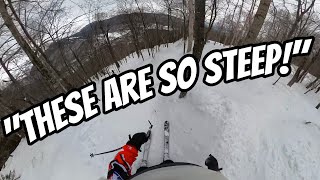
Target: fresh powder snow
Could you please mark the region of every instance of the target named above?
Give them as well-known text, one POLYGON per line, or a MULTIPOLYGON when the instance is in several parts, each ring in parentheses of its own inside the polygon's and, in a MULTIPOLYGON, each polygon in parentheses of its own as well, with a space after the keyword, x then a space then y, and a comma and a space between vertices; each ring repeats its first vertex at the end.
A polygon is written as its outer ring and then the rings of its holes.
MULTIPOLYGON (((20 175, 22 180, 68 180, 72 179, 83 180, 94 180, 107 175, 108 164, 114 157, 115 153, 98 156, 91 158, 89 153, 97 153, 114 149, 122 146, 127 142, 129 134, 148 130, 149 126, 148 119, 154 124, 152 131, 152 142, 149 157, 149 165, 161 164, 163 152, 163 124, 167 119, 170 123, 170 156, 173 161, 194 163, 203 166, 205 160, 209 154, 215 155, 223 169, 221 173, 231 180, 253 180, 260 179, 281 180, 285 179, 296 180, 315 180, 320 178, 320 138, 320 111, 315 109, 320 100, 319 95, 312 92, 306 95, 302 94, 306 91, 303 84, 296 84, 291 88, 286 85, 290 78, 282 78, 275 86, 271 85, 278 77, 263 78, 226 84, 222 83, 213 87, 205 86, 202 81, 204 71, 201 67, 199 81, 184 99, 178 99, 179 92, 167 97, 157 94, 155 98, 142 104, 131 105, 125 109, 99 116, 75 127, 70 127, 59 134, 55 134, 31 146, 23 139, 17 149, 13 152, 1 174, 14 170, 20 175), (313 123, 306 125, 306 120, 313 123)), ((169 45, 169 48, 161 47, 155 58, 149 57, 144 50, 145 61, 134 57, 128 58, 127 62, 123 61, 120 71, 123 72, 130 69, 135 69, 147 64, 152 64, 155 72, 160 63, 170 58, 179 59, 183 56, 183 43, 179 41, 169 45)), ((214 49, 225 48, 221 45, 210 42, 205 45, 204 54, 214 49)), ((101 79, 96 81, 97 85, 97 94, 102 100, 101 91, 101 79)), ((139 166, 142 154, 141 152, 134 166, 133 173, 139 166)), ((157 91, 159 82, 154 72, 155 90, 157 91)))

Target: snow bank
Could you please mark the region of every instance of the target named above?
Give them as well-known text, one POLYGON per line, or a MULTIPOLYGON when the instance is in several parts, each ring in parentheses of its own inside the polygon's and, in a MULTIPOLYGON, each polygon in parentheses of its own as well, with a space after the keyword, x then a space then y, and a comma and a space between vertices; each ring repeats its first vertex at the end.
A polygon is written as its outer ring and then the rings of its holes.
MULTIPOLYGON (((171 124, 171 136, 170 153, 172 160, 189 162, 204 165, 205 158, 211 153, 219 160, 220 166, 224 169, 222 173, 231 180, 279 179, 318 179, 320 175, 320 140, 320 125, 319 118, 320 112, 314 108, 320 99, 318 95, 311 93, 304 95, 305 88, 298 83, 291 88, 285 86, 290 78, 282 78, 275 87, 271 84, 276 80, 277 76, 265 79, 248 80, 229 84, 220 84, 214 87, 205 86, 202 82, 203 73, 202 71, 198 83, 185 99, 179 99, 177 93, 169 97, 164 97, 158 94, 155 98, 145 103, 130 106, 123 110, 100 116, 76 127, 71 127, 29 147, 24 139, 7 162, 6 167, 1 173, 15 169, 17 174, 21 174, 22 180, 66 180, 75 179, 80 180, 97 179, 107 173, 107 166, 115 154, 104 155, 90 158, 88 154, 113 149, 123 145, 128 139, 128 135, 140 131, 148 131, 148 119, 154 124, 153 137, 149 159, 150 165, 155 165, 161 162, 162 158, 163 134, 162 130, 163 122, 167 119, 171 124), (304 121, 311 121, 313 124, 305 125, 304 121)), ((135 58, 129 58, 128 62, 121 67, 122 72, 128 69, 134 69, 149 63, 153 64, 155 69, 163 61, 169 58, 181 59, 183 44, 178 41, 167 48, 163 47, 160 52, 156 54, 155 58, 147 57, 147 52, 144 52, 145 61, 135 58)), ((205 52, 222 47, 211 42, 205 46, 205 52)), ((101 100, 101 83, 97 82, 97 93, 101 100)), ((160 83, 154 75, 156 89, 160 83)), ((134 165, 135 170, 139 165, 139 160, 134 165)))

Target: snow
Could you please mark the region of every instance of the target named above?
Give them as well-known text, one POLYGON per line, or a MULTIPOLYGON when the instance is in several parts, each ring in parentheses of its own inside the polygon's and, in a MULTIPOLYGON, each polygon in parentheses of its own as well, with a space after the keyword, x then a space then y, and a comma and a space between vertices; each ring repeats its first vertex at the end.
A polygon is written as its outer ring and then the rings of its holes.
MULTIPOLYGON (((296 180, 301 179, 316 180, 320 175, 320 140, 320 125, 319 118, 320 112, 314 108, 319 102, 319 95, 313 93, 303 94, 306 90, 301 84, 296 84, 290 89, 286 84, 290 78, 282 78, 275 86, 271 85, 278 77, 277 75, 264 79, 248 80, 209 87, 202 83, 203 72, 201 72, 198 83, 188 94, 185 99, 178 99, 178 93, 168 97, 157 94, 155 98, 142 104, 132 105, 122 110, 105 115, 101 115, 89 121, 75 127, 71 127, 58 134, 55 134, 29 147, 24 139, 7 162, 1 173, 6 173, 10 170, 15 169, 17 174, 21 174, 22 180, 36 180, 40 179, 53 180, 67 180, 74 179, 81 180, 96 179, 107 174, 107 168, 115 153, 90 158, 89 154, 111 150, 122 146, 128 139, 128 135, 143 131, 147 132, 149 126, 148 119, 154 124, 148 164, 155 165, 162 161, 163 147, 163 124, 167 119, 170 123, 170 157, 175 161, 195 163, 204 166, 204 161, 210 153, 216 157, 223 168, 222 172, 229 180, 242 180, 269 179, 280 180, 285 179, 296 180), (305 121, 311 121, 312 124, 304 125, 305 121)), ((169 49, 163 46, 153 59, 144 51, 145 60, 130 58, 121 66, 121 72, 130 69, 135 69, 149 63, 153 64, 155 72, 158 65, 165 60, 170 58, 181 59, 183 46, 180 41, 169 45, 169 49)), ((224 48, 219 44, 210 43, 205 46, 205 52, 218 48, 224 48)), ((101 83, 97 80, 97 94, 101 100, 101 83)), ((134 166, 134 173, 139 164, 142 154, 141 152, 134 166)), ((156 92, 160 82, 153 73, 156 92)))

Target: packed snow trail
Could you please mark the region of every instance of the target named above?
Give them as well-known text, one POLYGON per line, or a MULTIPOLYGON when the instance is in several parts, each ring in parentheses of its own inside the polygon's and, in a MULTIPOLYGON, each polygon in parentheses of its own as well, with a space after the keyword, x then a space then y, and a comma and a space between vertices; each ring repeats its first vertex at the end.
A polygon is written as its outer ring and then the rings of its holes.
MULTIPOLYGON (((203 72, 201 72, 198 83, 183 100, 178 98, 179 92, 167 98, 158 94, 155 98, 142 104, 132 105, 122 110, 94 118, 75 127, 71 127, 58 134, 55 134, 29 147, 24 139, 7 162, 6 167, 1 173, 15 169, 17 174, 21 174, 21 180, 67 180, 74 179, 81 180, 96 179, 107 174, 108 163, 113 159, 115 153, 108 154, 90 158, 89 154, 101 152, 119 147, 127 142, 129 134, 148 130, 150 120, 154 126, 152 130, 152 140, 148 162, 150 166, 161 163, 163 158, 163 124, 166 120, 170 121, 170 158, 175 161, 181 161, 204 165, 205 160, 210 153, 218 159, 223 174, 230 180, 248 180, 264 179, 281 180, 285 179, 296 180, 304 179, 315 180, 320 177, 320 140, 320 124, 319 120, 320 114, 314 107, 320 99, 318 95, 311 93, 304 95, 305 88, 301 84, 297 84, 290 88, 285 85, 290 78, 282 78, 275 87, 272 84, 278 76, 218 85, 211 88, 202 83, 203 72), (313 123, 305 126, 304 121, 310 121, 313 123)), ((130 58, 121 68, 121 72, 130 69, 135 69, 149 63, 154 65, 154 73, 159 64, 165 60, 171 58, 180 59, 182 55, 183 43, 177 42, 161 49, 154 58, 148 57, 146 50, 144 53, 145 61, 135 58, 130 58)), ((204 52, 223 47, 210 42, 205 47, 204 52)), ((101 78, 97 83, 97 94, 101 100, 101 78)), ((156 92, 159 84, 155 74, 153 74, 156 92)), ((140 153, 137 162, 141 161, 142 153, 140 153)), ((137 167, 140 163, 135 163, 133 173, 137 167)))

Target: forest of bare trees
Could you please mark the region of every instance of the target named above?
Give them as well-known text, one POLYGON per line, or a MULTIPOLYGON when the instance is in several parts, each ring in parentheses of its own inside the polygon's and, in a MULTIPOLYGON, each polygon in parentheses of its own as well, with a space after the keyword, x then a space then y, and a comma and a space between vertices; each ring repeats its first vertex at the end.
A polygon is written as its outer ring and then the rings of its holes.
MULTIPOLYGON (((104 11, 99 4, 95 4, 85 1, 73 4, 81 8, 82 12, 73 17, 66 18, 72 10, 64 6, 65 0, 27 1, 0 0, 0 68, 2 73, 0 95, 0 116, 3 117, 17 110, 22 110, 60 93, 64 93, 103 76, 115 73, 108 70, 108 66, 115 63, 118 68, 126 61, 120 61, 129 55, 144 58, 141 50, 146 49, 149 56, 153 56, 163 43, 168 47, 170 42, 174 42, 180 39, 184 41, 184 53, 192 53, 200 60, 205 43, 210 40, 229 46, 241 45, 266 41, 281 41, 300 36, 314 36, 316 40, 311 55, 307 57, 297 57, 293 59, 294 74, 288 83, 290 87, 297 83, 302 83, 309 73, 314 78, 306 87, 306 93, 318 93, 320 89, 320 43, 319 4, 314 0, 297 0, 288 2, 284 0, 225 0, 161 0, 156 2, 143 0, 118 0, 112 11, 104 11), (88 23, 82 28, 77 28, 77 24, 81 19, 88 23), (121 34, 117 38, 116 34, 121 34)), ((0 138, 0 144, 17 144, 16 138, 10 139, 0 138)), ((0 160, 0 166, 10 154, 10 151, 4 151, 0 146, 0 152, 5 152, 0 160)), ((181 92, 180 98, 186 97, 187 92, 181 92)), ((320 109, 320 102, 315 108, 320 109)))

